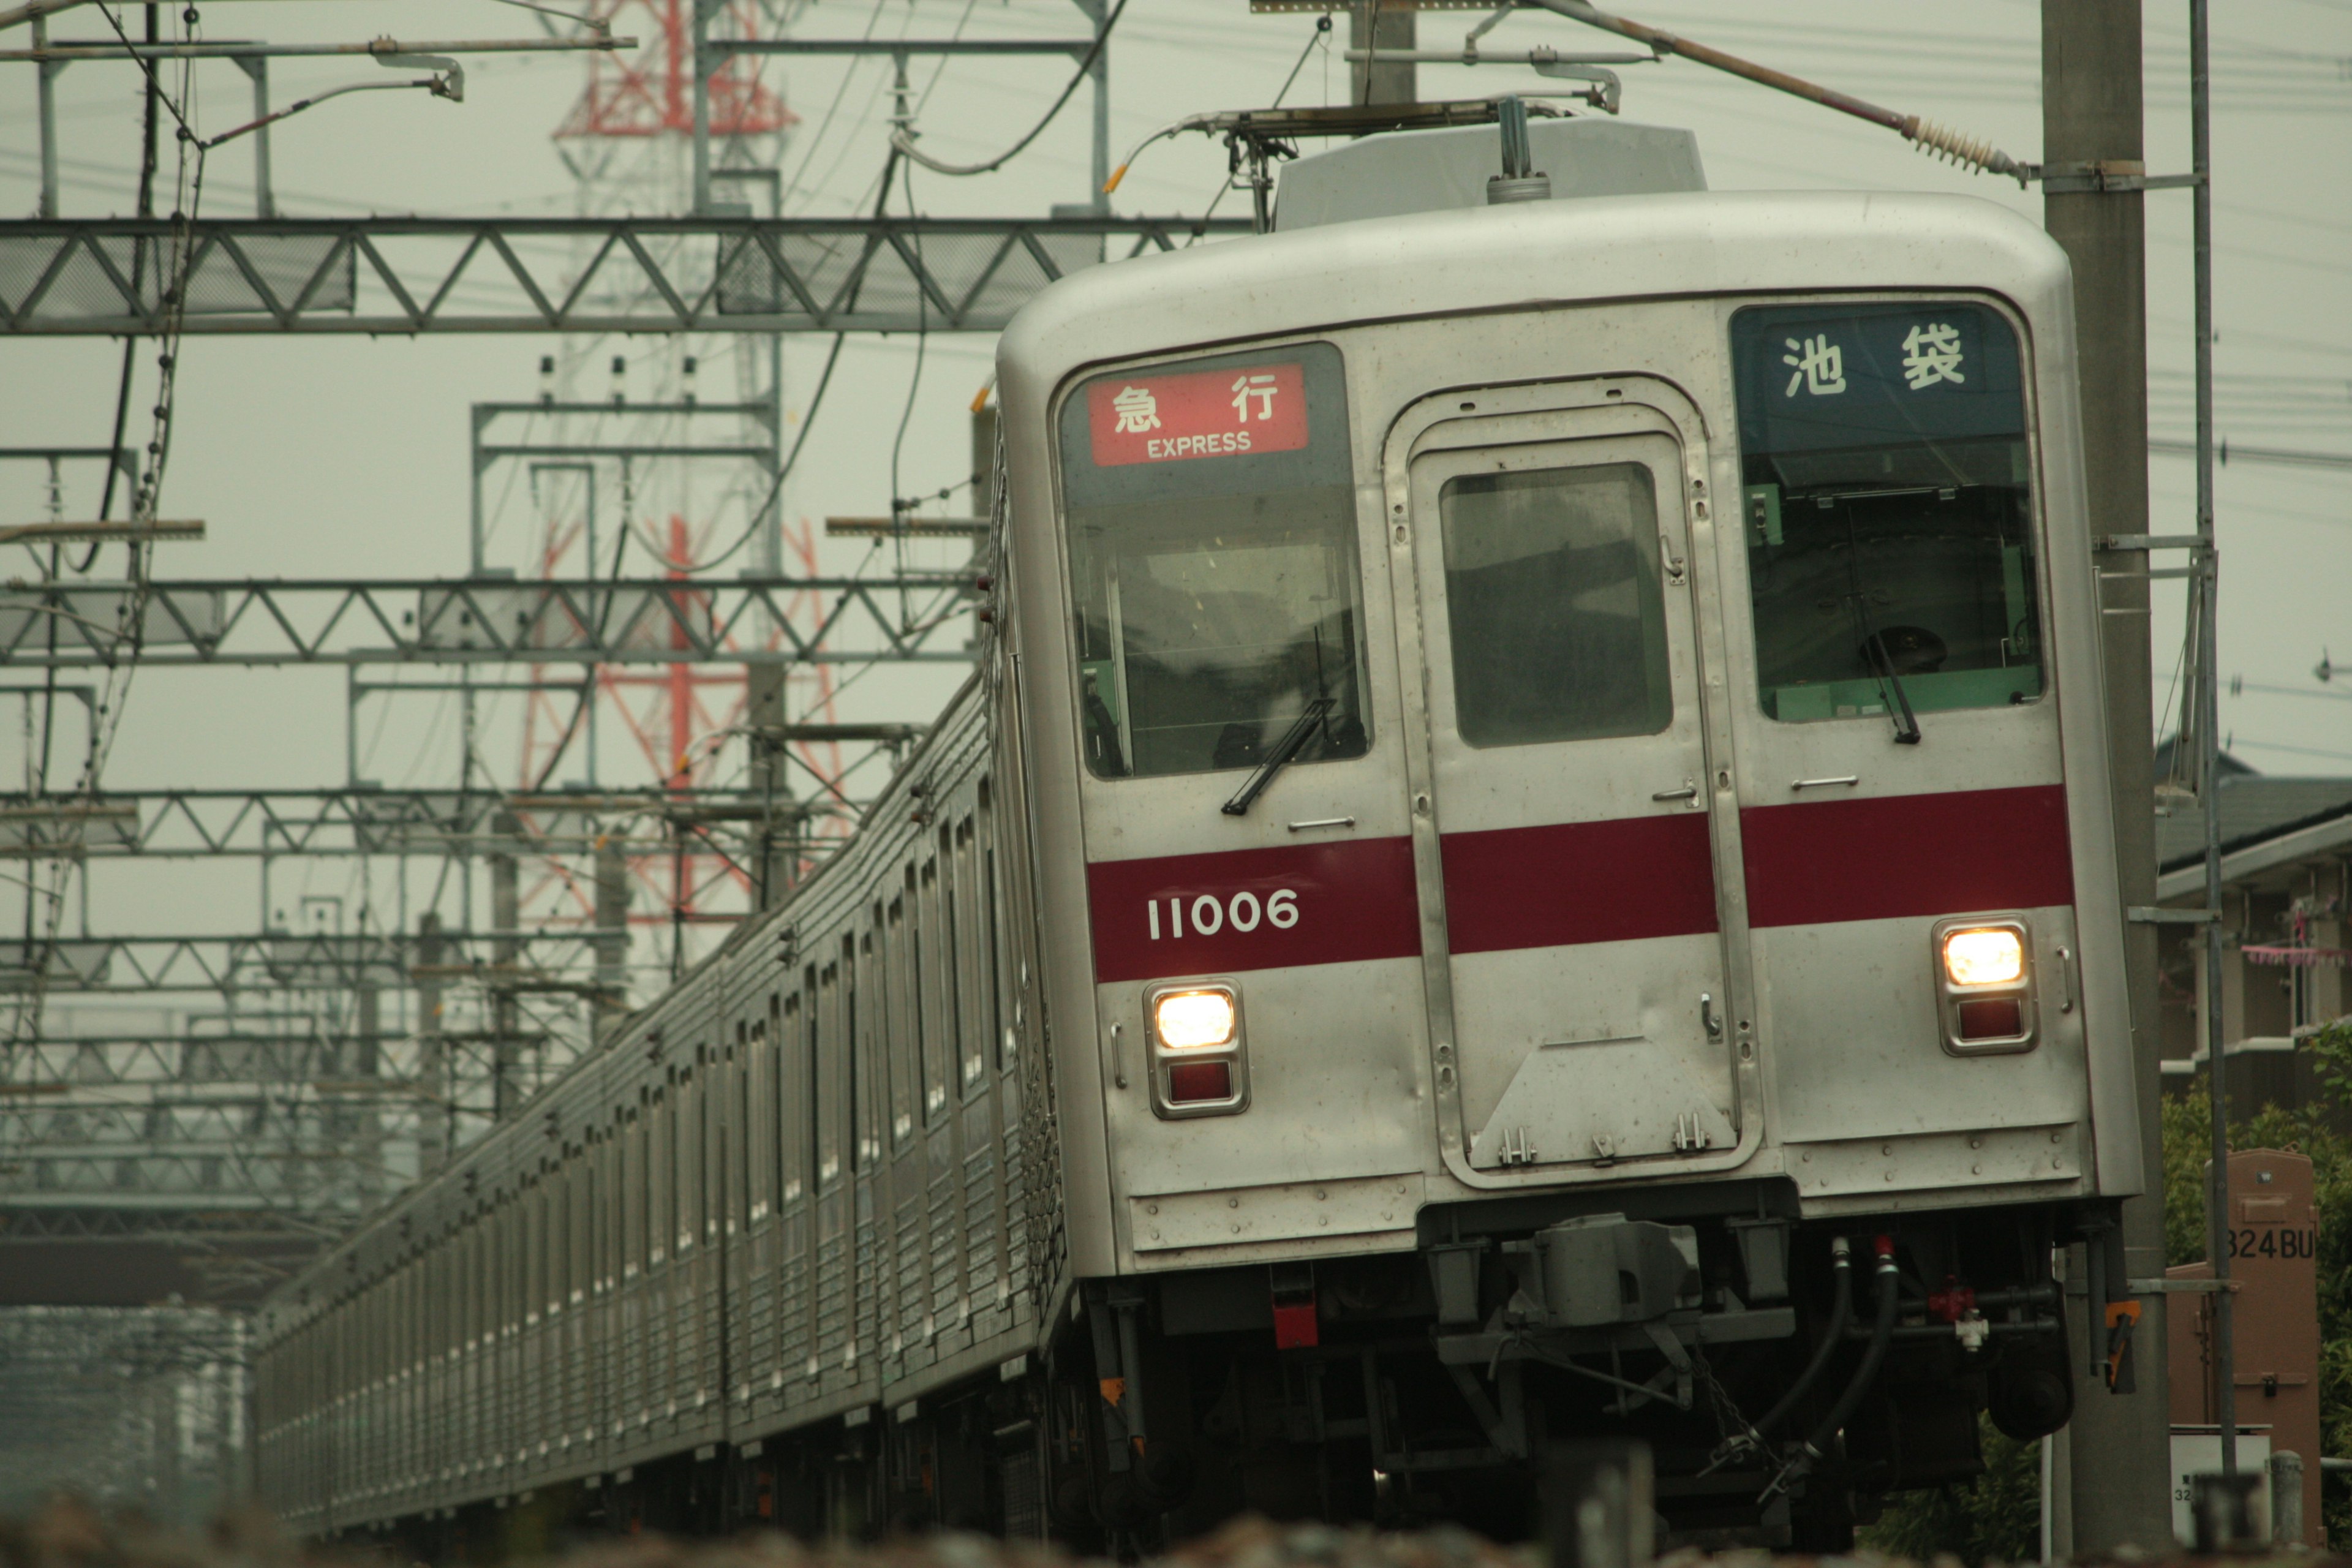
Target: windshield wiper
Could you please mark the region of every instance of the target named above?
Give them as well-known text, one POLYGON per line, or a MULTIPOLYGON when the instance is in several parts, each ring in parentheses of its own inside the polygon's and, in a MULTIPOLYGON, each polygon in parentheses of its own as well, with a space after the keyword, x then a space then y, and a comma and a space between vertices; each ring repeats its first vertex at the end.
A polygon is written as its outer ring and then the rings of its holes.
MULTIPOLYGON (((1921 731, 1900 677, 1896 671, 1882 634, 1875 630, 1866 630, 1863 647, 1894 699, 1895 742, 1904 744, 1918 744, 1921 739, 1921 731)), ((1866 627, 1868 624, 1866 614, 1863 618, 1866 627)))
POLYGON ((1848 575, 1856 629, 1862 636, 1861 652, 1875 670, 1893 704, 1892 717, 1897 744, 1917 745, 1922 738, 1917 720, 1883 636, 1867 609, 1866 593, 1860 570, 1860 549, 1853 508, 1850 503, 1844 510, 1849 552, 1848 575))
POLYGON ((1302 711, 1239 789, 1221 808, 1223 815, 1244 816, 1281 769, 1291 761, 1311 735, 1322 724, 1335 705, 1333 699, 1318 697, 1308 701, 1302 711))

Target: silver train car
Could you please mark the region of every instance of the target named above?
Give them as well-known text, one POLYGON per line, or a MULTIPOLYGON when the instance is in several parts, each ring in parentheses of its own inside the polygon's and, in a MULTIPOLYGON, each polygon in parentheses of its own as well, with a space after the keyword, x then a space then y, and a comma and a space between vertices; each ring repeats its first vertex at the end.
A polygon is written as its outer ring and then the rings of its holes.
POLYGON ((469 1552, 577 1528, 976 1528, 1127 1550, 1239 1511, 1527 1529, 1532 1465, 1560 1438, 1623 1432, 1650 1442, 1670 1527, 1831 1548, 1886 1494, 1974 1474, 1980 1413, 2019 1436, 2062 1426, 2074 1394, 2052 1250, 2088 1241, 2095 1292, 2122 1290, 2112 1216, 2139 1172, 2067 264, 2038 228, 1964 197, 1681 191, 1339 221, 1091 269, 1046 289, 1002 338, 994 540, 979 582, 982 667, 838 856, 544 1095, 284 1289, 263 1311, 255 1414, 265 1500, 306 1531, 383 1531, 469 1552))

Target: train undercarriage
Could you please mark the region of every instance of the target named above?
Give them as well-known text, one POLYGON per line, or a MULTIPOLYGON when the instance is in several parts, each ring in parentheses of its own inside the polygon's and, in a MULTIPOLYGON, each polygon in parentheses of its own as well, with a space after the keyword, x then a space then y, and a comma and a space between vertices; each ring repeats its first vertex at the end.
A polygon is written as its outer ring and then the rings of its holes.
POLYGON ((2074 1396, 2060 1290, 2048 1261, 2075 1221, 2043 1205, 1806 1223, 1775 1211, 1771 1184, 1625 1194, 1641 1210, 1556 1214, 1539 1198, 1429 1210, 1417 1251, 1304 1263, 1246 1266, 1082 1282, 1047 1353, 994 1368, 939 1397, 693 1454, 391 1531, 437 1560, 509 1557, 572 1534, 652 1530, 699 1535, 764 1524, 804 1537, 869 1537, 940 1528, 1060 1541, 1078 1550, 1131 1555, 1202 1532, 1239 1513, 1410 1528, 1451 1521, 1509 1541, 1541 1530, 1539 1474, 1557 1445, 1605 1436, 1639 1437, 1652 1452, 1663 1542, 1840 1551, 1890 1493, 1968 1480, 1981 1470, 1979 1413, 2012 1437, 2034 1438, 2065 1424, 2074 1396))

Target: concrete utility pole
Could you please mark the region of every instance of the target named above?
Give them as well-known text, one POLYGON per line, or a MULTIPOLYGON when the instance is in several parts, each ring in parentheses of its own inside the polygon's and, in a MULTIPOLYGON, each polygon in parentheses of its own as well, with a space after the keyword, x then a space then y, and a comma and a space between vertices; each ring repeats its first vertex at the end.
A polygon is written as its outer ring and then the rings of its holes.
POLYGON ((1417 68, 1409 58, 1389 62, 1378 57, 1393 49, 1408 56, 1416 48, 1416 11, 1380 0, 1359 0, 1350 9, 1349 48, 1372 51, 1372 58, 1356 62, 1350 73, 1354 101, 1361 104, 1417 102, 1417 68))
MULTIPOLYGON (((2073 260, 2090 530, 2094 535, 2147 534, 2144 195, 2137 190, 2102 190, 2084 174, 2144 174, 2140 0, 2044 0, 2042 10, 2045 227, 2073 260)), ((2079 1299, 2074 1415, 2067 1433, 2073 1540, 2056 1544, 2075 1552, 2170 1548, 2168 1403, 2164 1296, 2143 1296, 2134 1350, 2136 1393, 2116 1395, 2104 1384, 2105 1302, 2079 1299)), ((2153 905, 2155 888, 2147 558, 2145 552, 2103 555, 2104 568, 2140 574, 2103 578, 2103 636, 2117 856, 2125 906, 2153 905)), ((2126 936, 2147 1195, 2123 1205, 2125 1269, 2131 1279, 2160 1278, 2164 1267, 2156 941, 2152 926, 2127 925, 2126 936)), ((2078 1248, 2069 1289, 2092 1276, 2078 1248)))

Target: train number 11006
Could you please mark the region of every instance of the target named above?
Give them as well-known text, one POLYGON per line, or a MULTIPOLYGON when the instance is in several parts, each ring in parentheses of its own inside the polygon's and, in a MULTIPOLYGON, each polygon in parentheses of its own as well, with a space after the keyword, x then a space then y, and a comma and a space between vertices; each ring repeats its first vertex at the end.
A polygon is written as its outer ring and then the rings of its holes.
POLYGON ((1300 916, 1296 890, 1282 888, 1265 896, 1262 902, 1257 894, 1242 890, 1223 900, 1213 894, 1202 894, 1189 900, 1178 896, 1146 903, 1150 940, 1180 939, 1189 934, 1213 937, 1228 927, 1242 933, 1256 931, 1262 924, 1285 931, 1297 925, 1300 916))

